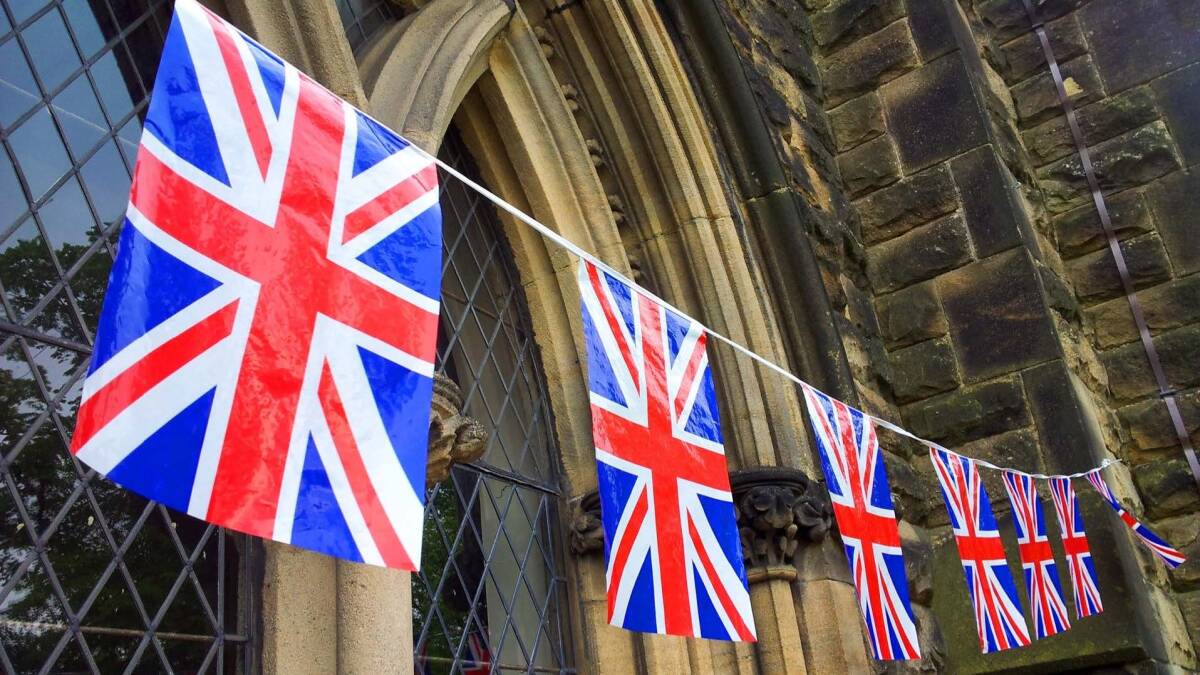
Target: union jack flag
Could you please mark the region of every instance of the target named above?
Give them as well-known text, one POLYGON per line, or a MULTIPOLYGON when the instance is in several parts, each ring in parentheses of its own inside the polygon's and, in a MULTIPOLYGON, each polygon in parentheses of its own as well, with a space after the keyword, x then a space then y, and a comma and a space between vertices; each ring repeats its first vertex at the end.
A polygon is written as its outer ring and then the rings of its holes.
POLYGON ((82 461, 135 492, 219 525, 347 559, 412 570, 420 559, 427 436, 439 304, 441 223, 435 167, 417 150, 192 0, 179 0, 169 28, 141 141, 129 203, 71 447, 82 461))
POLYGON ((810 387, 802 386, 807 409, 817 442, 837 524, 855 584, 859 604, 874 657, 881 660, 904 660, 921 658, 917 630, 911 606, 899 532, 883 458, 873 423, 861 412, 810 387))
POLYGON ((1069 477, 1051 477, 1049 481, 1069 571, 1075 591, 1075 604, 1077 619, 1101 613, 1103 608, 1096 578, 1096 574, 1078 502, 1069 477))
POLYGON ((588 261, 579 264, 583 322, 588 355, 588 374, 605 542, 608 615, 610 624, 636 631, 742 641, 755 640, 753 617, 730 489, 712 374, 706 353, 706 334, 701 326, 634 292, 631 287, 588 261))
POLYGON ((1068 630, 1070 624, 1053 553, 1048 539, 1042 504, 1037 491, 1037 480, 1031 476, 1005 470, 1003 476, 1005 487, 1012 505, 1017 538, 1032 615, 1036 638, 1041 639, 1068 630))
POLYGON ((985 654, 1029 644, 1030 638, 990 502, 975 463, 968 458, 935 448, 930 448, 931 459, 942 489, 973 605, 981 650, 985 654))
POLYGON ((1186 557, 1179 551, 1171 546, 1127 511, 1115 497, 1098 470, 1087 474, 1087 479, 1104 498, 1125 524, 1134 532, 1144 545, 1169 567, 1174 569, 1186 562, 1186 557))

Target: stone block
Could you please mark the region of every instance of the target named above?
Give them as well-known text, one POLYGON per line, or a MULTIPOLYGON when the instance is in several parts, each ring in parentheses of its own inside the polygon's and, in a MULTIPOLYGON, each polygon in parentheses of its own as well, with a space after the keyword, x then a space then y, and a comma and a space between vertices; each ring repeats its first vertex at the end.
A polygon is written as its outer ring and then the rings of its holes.
POLYGON ((1200 508, 1200 494, 1186 461, 1181 457, 1150 462, 1139 465, 1132 469, 1133 479, 1141 496, 1147 516, 1151 518, 1161 518, 1200 508))
MULTIPOLYGON (((899 524, 899 531, 911 601, 914 604, 928 607, 933 596, 933 549, 928 534, 924 529, 913 526, 906 518, 902 518, 899 524)), ((924 479, 914 476, 917 481, 924 479)))
POLYGON ((964 22, 955 2, 948 2, 944 0, 906 0, 909 25, 923 61, 928 62, 957 48, 956 35, 954 22, 964 22))
POLYGON ((947 334, 948 326, 937 296, 933 282, 929 282, 910 286, 894 293, 882 296, 876 302, 877 316, 881 334, 889 348, 901 347, 947 334))
MULTIPOLYGON (((1180 167, 1180 161, 1173 149, 1173 144, 1167 129, 1160 120, 1103 142, 1091 149, 1091 160, 1101 188, 1107 192, 1115 192, 1145 184, 1180 167)), ((1037 171, 1048 208, 1053 213, 1063 212, 1090 200, 1090 190, 1078 155, 1071 155, 1037 171)))
POLYGON ((1200 271, 1200 171, 1188 173, 1181 172, 1160 181, 1148 191, 1149 201, 1157 223, 1159 232, 1177 275, 1191 274, 1200 271))
POLYGON ((890 353, 890 360, 892 371, 892 386, 896 401, 900 403, 908 403, 956 388, 960 383, 953 350, 948 339, 928 340, 890 353))
POLYGON ((1200 109, 1200 63, 1179 70, 1155 81, 1152 86, 1159 106, 1162 111, 1185 161, 1188 166, 1200 163, 1200 125, 1195 116, 1196 111, 1200 109))
MULTIPOLYGON (((941 500, 935 482, 929 480, 930 476, 924 475, 911 464, 888 452, 885 456, 885 464, 898 518, 918 525, 926 523, 931 515, 942 511, 941 500)), ((915 456, 913 461, 928 464, 926 448, 921 455, 915 456)), ((891 450, 893 446, 884 444, 880 446, 891 450)))
MULTIPOLYGON (((1053 219, 1057 248, 1064 257, 1069 259, 1090 251, 1106 248, 1107 242, 1094 202, 1090 201, 1053 219)), ((1113 229, 1120 239, 1126 239, 1154 230, 1154 225, 1150 210, 1142 194, 1136 191, 1127 191, 1105 199, 1113 229)))
MULTIPOLYGON (((1193 275, 1154 286, 1138 293, 1138 300, 1147 324, 1153 333, 1158 333, 1200 320, 1200 275, 1193 275)), ((1139 339, 1127 298, 1122 295, 1085 311, 1088 324, 1092 327, 1098 347, 1106 349, 1139 339)))
POLYGON ((1018 380, 1009 378, 963 388, 903 407, 903 418, 909 430, 924 438, 953 445, 1027 426, 1031 420, 1018 380))
POLYGON ((906 173, 914 173, 923 168, 957 155, 986 141, 986 113, 959 51, 942 57, 885 85, 882 90, 885 109, 906 173))
POLYGON ((847 41, 855 36, 876 31, 900 17, 904 11, 902 5, 894 0, 834 0, 823 9, 810 15, 814 41, 820 46, 827 48, 840 42, 847 41))
MULTIPOLYGON (((1077 117, 1084 140, 1090 146, 1149 123, 1159 118, 1154 99, 1149 87, 1139 87, 1092 103, 1077 110, 1077 117)), ((1059 116, 1023 133, 1024 143, 1036 165, 1040 166, 1077 152, 1076 146, 1063 116, 1059 116)))
MULTIPOLYGON (((1061 104, 1051 75, 1048 69, 1044 73, 1030 78, 1014 86, 1010 89, 1019 122, 1022 127, 1032 126, 1045 120, 1062 114, 1061 104)), ((1103 97, 1104 93, 1099 76, 1089 56, 1081 56, 1060 65, 1066 91, 1072 102, 1078 107, 1103 97)))
MULTIPOLYGON (((1128 431, 1130 448, 1136 455, 1178 446, 1178 441, 1165 403, 1157 397, 1153 397, 1118 409, 1117 413, 1124 427, 1128 431)), ((1176 400, 1182 418, 1194 445, 1200 445, 1200 391, 1192 390, 1177 395, 1176 400)))
POLYGON ((1018 183, 997 157, 991 145, 978 148, 951 161, 951 167, 961 198, 966 222, 979 257, 986 257, 1020 244, 1023 240, 1032 244, 1035 240, 1032 228, 1018 194, 1018 183))
MULTIPOLYGON (((1165 539, 1172 545, 1178 548, 1188 560, 1179 567, 1169 571, 1172 588, 1176 590, 1200 590, 1200 541, 1194 541, 1187 543, 1177 539, 1165 539)), ((1153 526, 1162 537, 1162 529, 1156 522, 1153 526)), ((1196 520, 1195 514, 1190 513, 1183 518, 1196 520)))
MULTIPOLYGON (((1200 543, 1200 518, 1191 517, 1189 513, 1181 516, 1155 521, 1151 525, 1152 529, 1167 541, 1176 546, 1187 547, 1200 543)), ((1134 513, 1140 516, 1142 511, 1142 507, 1138 506, 1134 509, 1134 513)), ((1200 556, 1190 557, 1188 558, 1200 563, 1200 556)), ((1200 565, 1195 569, 1200 573, 1200 565)), ((1122 499, 1119 493, 1117 499, 1122 499)))
MULTIPOLYGON (((1001 466, 1019 467, 1027 471, 1039 471, 1043 468, 1036 433, 1030 429, 1021 429, 983 438, 959 446, 954 449, 972 458, 991 462, 1001 466)), ((981 473, 985 488, 991 498, 993 509, 996 513, 1011 511, 1011 506, 1004 487, 1001 472, 983 469, 981 473)))
POLYGON ((828 106, 834 107, 910 70, 919 63, 915 45, 906 22, 895 21, 883 29, 838 51, 824 61, 824 83, 828 106))
MULTIPOLYGON (((974 3, 975 10, 989 34, 998 42, 1004 42, 1031 32, 1031 22, 1021 0, 979 0, 974 3)), ((1044 21, 1050 21, 1071 12, 1082 4, 1084 0, 1046 0, 1042 2, 1035 2, 1039 17, 1044 21)))
POLYGON ((906 178, 886 188, 879 190, 855 203, 860 217, 863 242, 873 244, 893 238, 920 224, 931 221, 956 209, 958 201, 951 175, 946 165, 940 165, 906 178))
POLYGON ((881 136, 838 156, 837 163, 849 196, 855 197, 895 182, 900 176, 899 162, 892 144, 887 136, 881 136))
POLYGON ((1178 596, 1179 605, 1190 635, 1193 645, 1196 650, 1200 651, 1200 590, 1178 596))
MULTIPOLYGON (((1124 293, 1120 277, 1110 250, 1105 248, 1072 260, 1066 264, 1067 273, 1073 283, 1077 296, 1082 303, 1089 304, 1116 297, 1124 293)), ((1135 288, 1142 288, 1156 284, 1170 277, 1171 271, 1166 252, 1159 237, 1152 233, 1121 242, 1120 246, 1135 288)))
POLYGON ((877 292, 884 292, 898 289, 913 283, 934 277, 965 263, 971 259, 970 243, 965 225, 959 214, 953 214, 932 223, 913 230, 897 238, 868 249, 867 258, 867 271, 873 286, 877 292))
POLYGON ((1143 0, 1139 2, 1124 0, 1095 0, 1082 9, 1079 14, 1084 33, 1104 82, 1111 92, 1120 91, 1200 59, 1200 4, 1192 0, 1143 0))
POLYGON ((1037 428, 1040 452, 1047 472, 1068 473, 1095 466, 1106 449, 1099 421, 1101 413, 1094 409, 1092 396, 1069 369, 1063 359, 1056 359, 1023 371, 1021 376, 1030 409, 1037 428))
MULTIPOLYGON (((1101 354, 1102 361, 1108 372, 1110 392, 1118 400, 1130 400, 1157 393, 1157 386, 1143 347, 1138 341, 1101 354)), ((1169 388, 1183 389, 1200 383, 1200 368, 1196 368, 1196 358, 1200 351, 1200 325, 1194 324, 1164 333, 1155 337, 1155 344, 1169 388)))
POLYGON ((873 340, 878 341, 881 333, 880 328, 870 295, 848 278, 843 275, 841 284, 847 299, 846 315, 852 324, 869 336, 873 340))
MULTIPOLYGON (((1009 84, 1019 82, 1031 76, 1048 72, 1048 65, 1039 38, 1026 26, 1026 32, 1000 48, 1000 53, 1003 58, 998 70, 1009 84)), ((1057 61, 1061 63, 1086 53, 1087 47, 1077 20, 1071 15, 1045 24, 1050 43, 1057 61)))
POLYGON ((1039 284, 1037 270, 1023 248, 971 264, 937 279, 937 286, 948 321, 950 334, 958 356, 960 369, 966 381, 978 381, 1023 368, 1054 357, 1058 354, 1057 340, 1039 284))
POLYGON ((1045 260, 1035 259, 1034 263, 1039 275, 1048 307, 1073 325, 1078 324, 1081 316, 1080 307, 1073 290, 1065 280, 1059 275, 1058 271, 1045 264, 1045 260))
POLYGON ((843 152, 886 132, 886 123, 884 119, 882 105, 877 94, 872 92, 845 103, 827 114, 838 152, 843 152))

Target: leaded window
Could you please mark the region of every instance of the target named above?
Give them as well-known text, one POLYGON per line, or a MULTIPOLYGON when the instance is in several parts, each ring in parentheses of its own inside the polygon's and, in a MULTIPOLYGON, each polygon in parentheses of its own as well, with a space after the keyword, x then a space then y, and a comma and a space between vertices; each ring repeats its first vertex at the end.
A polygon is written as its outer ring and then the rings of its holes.
POLYGON ((356 51, 363 47, 374 34, 399 16, 400 12, 393 4, 391 0, 335 0, 346 36, 352 50, 356 51))
POLYGON ((144 112, 171 12, 170 2, 135 0, 0 0, 0 275, 0 549, 0 668, 5 672, 247 672, 253 670, 255 654, 251 616, 255 590, 251 541, 142 499, 78 464, 67 449, 116 240, 121 225, 144 112))
MULTIPOLYGON (((487 446, 479 461, 453 467, 451 477, 428 490, 421 573, 413 577, 413 629, 417 664, 422 672, 457 673, 482 668, 507 672, 573 672, 564 607, 565 581, 556 510, 560 500, 557 460, 546 393, 521 288, 493 206, 454 178, 441 175, 444 228, 443 305, 438 367, 462 388, 465 412, 482 422, 487 431, 487 446)), ((443 144, 442 159, 477 179, 475 169, 459 138, 452 131, 443 144)))

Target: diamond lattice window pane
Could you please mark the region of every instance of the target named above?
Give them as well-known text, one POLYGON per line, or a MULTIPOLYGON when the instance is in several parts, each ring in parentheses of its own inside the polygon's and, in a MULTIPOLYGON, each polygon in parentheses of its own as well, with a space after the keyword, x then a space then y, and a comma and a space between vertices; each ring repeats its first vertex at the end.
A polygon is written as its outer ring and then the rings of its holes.
MULTIPOLYGON (((454 466, 451 477, 428 490, 422 570, 413 580, 413 626, 418 667, 432 673, 457 673, 487 667, 504 671, 572 672, 560 610, 563 595, 562 560, 554 526, 559 495, 547 401, 519 280, 493 206, 449 176, 442 176, 444 231, 443 307, 438 366, 462 389, 465 413, 480 421, 488 432, 484 455, 473 464, 454 466)), ((476 172, 460 140, 452 131, 443 144, 443 158, 470 175, 476 172)))
POLYGON ((2 16, 16 17, 16 31, 0 30, 0 123, 5 129, 0 171, 0 281, 0 567, 0 672, 249 672, 255 652, 248 631, 251 588, 245 586, 254 557, 251 541, 155 505, 82 467, 68 453, 69 436, 128 193, 132 155, 118 148, 135 144, 170 12, 170 2, 89 1, 33 2, 4 0, 2 16))

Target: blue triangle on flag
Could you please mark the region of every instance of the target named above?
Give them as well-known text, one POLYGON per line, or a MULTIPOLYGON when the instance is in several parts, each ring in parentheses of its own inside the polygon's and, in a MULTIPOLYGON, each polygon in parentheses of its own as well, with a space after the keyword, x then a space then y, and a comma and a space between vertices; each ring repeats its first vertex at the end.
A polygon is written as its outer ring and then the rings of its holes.
MULTIPOLYGON (((607 353, 599 339, 589 337, 586 341, 588 377, 591 391, 621 405, 627 405, 609 360, 607 353)), ((588 336, 598 336, 590 312, 584 311, 582 315, 584 326, 584 334, 588 336)))
POLYGON ((348 525, 341 511, 328 476, 312 437, 309 438, 294 517, 291 545, 321 552, 357 562, 363 561, 354 541, 348 525))
POLYGON ((177 15, 172 20, 164 46, 148 111, 144 124, 145 131, 153 135, 182 159, 226 185, 231 185, 218 145, 212 122, 200 90, 196 73, 177 15))
POLYGON ((358 260, 406 286, 430 298, 439 298, 441 279, 441 215, 440 206, 435 204, 359 255, 358 260))
POLYGON ((353 175, 357 175, 370 168, 379 162, 407 147, 407 143, 397 135, 364 114, 356 110, 357 122, 358 127, 353 167, 353 175))
POLYGON ((209 417, 216 391, 214 387, 184 409, 152 434, 107 474, 108 478, 146 497, 182 512, 187 510, 209 417))
POLYGON ((252 39, 243 38, 249 48, 250 52, 256 63, 276 116, 278 117, 280 111, 282 95, 285 79, 285 71, 284 62, 276 55, 268 51, 252 39))
POLYGON ((650 555, 647 555, 639 572, 635 583, 629 595, 629 601, 622 627, 628 630, 643 632, 658 632, 655 602, 656 593, 654 587, 653 574, 650 555))
POLYGON ((600 485, 605 486, 605 490, 600 494, 602 523, 606 534, 604 540, 606 551, 606 559, 609 558, 610 539, 617 531, 622 512, 622 506, 628 502, 637 480, 636 475, 618 469, 604 462, 597 461, 597 471, 600 485))
POLYGON ((693 566, 695 595, 697 602, 697 611, 700 627, 700 636, 710 639, 732 640, 725 627, 703 583, 699 570, 693 566))
POLYGON ((101 312, 89 372, 93 372, 126 346, 181 310, 220 286, 220 282, 181 261, 145 237, 136 227, 126 220, 119 239, 116 260, 110 274, 108 289, 101 312))
MULTIPOLYGON (((424 498, 429 436, 429 404, 432 394, 433 380, 359 346, 359 352, 372 393, 389 438, 413 490, 424 505, 424 498)), ((401 485, 393 489, 404 489, 401 485)))

